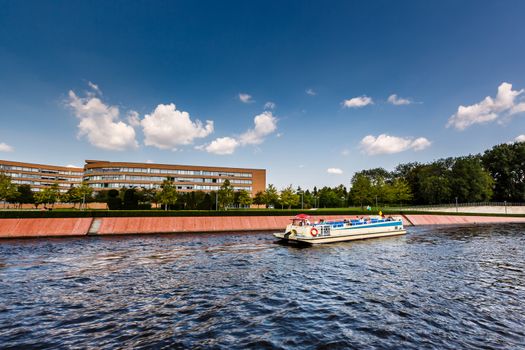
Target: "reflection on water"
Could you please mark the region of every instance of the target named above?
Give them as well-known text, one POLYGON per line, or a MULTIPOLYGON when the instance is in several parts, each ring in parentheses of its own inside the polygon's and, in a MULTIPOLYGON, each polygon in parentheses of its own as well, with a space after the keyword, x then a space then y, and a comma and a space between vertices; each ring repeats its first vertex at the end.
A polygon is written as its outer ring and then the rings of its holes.
POLYGON ((0 241, 0 348, 68 348, 72 347, 163 348, 395 348, 525 348, 525 238, 523 225, 454 227, 452 228, 413 228, 407 236, 302 248, 276 244, 269 234, 128 236, 130 237, 0 241))

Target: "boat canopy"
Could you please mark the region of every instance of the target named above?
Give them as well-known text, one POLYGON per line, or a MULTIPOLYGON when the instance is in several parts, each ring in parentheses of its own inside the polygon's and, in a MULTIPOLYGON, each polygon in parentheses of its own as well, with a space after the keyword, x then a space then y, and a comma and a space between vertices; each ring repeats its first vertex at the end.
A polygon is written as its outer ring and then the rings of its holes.
POLYGON ((300 214, 296 215, 293 219, 294 220, 308 220, 312 217, 310 215, 304 214, 300 214))

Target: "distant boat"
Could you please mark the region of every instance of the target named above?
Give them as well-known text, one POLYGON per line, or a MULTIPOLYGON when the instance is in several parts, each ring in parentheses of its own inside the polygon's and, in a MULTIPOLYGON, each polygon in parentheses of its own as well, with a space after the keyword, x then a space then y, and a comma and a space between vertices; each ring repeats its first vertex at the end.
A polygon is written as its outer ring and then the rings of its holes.
POLYGON ((401 217, 392 217, 372 216, 360 218, 339 220, 335 221, 325 221, 321 219, 317 222, 311 222, 311 217, 305 214, 299 214, 293 218, 291 224, 288 225, 283 233, 274 233, 273 235, 281 240, 291 242, 310 244, 314 244, 329 243, 383 237, 401 235, 406 234, 401 217))

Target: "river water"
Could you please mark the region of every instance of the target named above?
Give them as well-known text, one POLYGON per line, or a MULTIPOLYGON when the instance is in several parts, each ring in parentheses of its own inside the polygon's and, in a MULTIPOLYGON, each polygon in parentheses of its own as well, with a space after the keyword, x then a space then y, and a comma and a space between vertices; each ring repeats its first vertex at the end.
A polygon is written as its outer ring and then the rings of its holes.
POLYGON ((411 228, 406 236, 304 248, 275 244, 271 236, 265 233, 94 237, 74 239, 16 240, 0 241, 0 348, 176 348, 229 349, 262 348, 339 349, 358 348, 449 349, 470 348, 525 349, 525 225, 411 228))

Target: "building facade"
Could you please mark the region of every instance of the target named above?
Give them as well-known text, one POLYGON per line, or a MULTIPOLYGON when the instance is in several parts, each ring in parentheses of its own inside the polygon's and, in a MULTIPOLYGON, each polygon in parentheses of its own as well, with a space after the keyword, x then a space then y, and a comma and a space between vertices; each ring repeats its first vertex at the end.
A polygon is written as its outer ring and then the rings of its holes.
POLYGON ((141 188, 159 188, 164 180, 173 181, 178 191, 186 192, 193 191, 201 191, 208 192, 218 190, 227 178, 236 191, 241 190, 246 190, 254 196, 257 192, 266 190, 266 169, 258 169, 178 165, 142 163, 116 162, 87 160, 84 169, 84 181, 95 190, 116 189, 124 187, 130 188, 134 187, 141 188))
POLYGON ((55 184, 58 184, 60 192, 66 192, 70 187, 81 185, 84 169, 82 168, 57 166, 0 160, 0 172, 5 174, 11 177, 13 183, 19 185, 25 184, 30 185, 33 191, 39 191, 44 188, 49 187, 55 184))
POLYGON ((257 192, 266 190, 266 169, 256 169, 159 164, 100 161, 87 159, 84 168, 65 167, 0 160, 0 171, 11 177, 14 184, 28 184, 35 192, 57 183, 61 192, 65 192, 73 186, 77 186, 84 182, 97 191, 124 188, 137 188, 158 189, 165 180, 172 181, 178 190, 182 192, 199 191, 209 192, 218 190, 227 178, 236 191, 241 190, 246 190, 254 196, 257 192))

